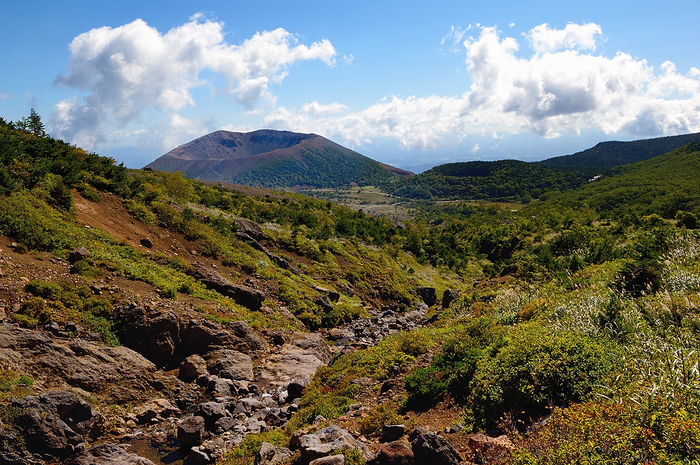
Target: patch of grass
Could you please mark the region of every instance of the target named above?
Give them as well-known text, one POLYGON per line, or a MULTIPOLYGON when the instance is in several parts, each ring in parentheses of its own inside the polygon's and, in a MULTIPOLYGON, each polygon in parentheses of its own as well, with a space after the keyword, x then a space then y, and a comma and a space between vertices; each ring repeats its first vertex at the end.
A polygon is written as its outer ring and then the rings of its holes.
MULTIPOLYGON (((257 434, 253 434, 246 436, 245 440, 225 456, 220 463, 222 465, 254 465, 255 457, 264 441, 276 446, 288 446, 290 437, 284 430, 274 429, 268 432, 257 434)), ((299 456, 290 459, 290 462, 284 462, 291 464, 299 456)))
POLYGON ((367 412, 367 416, 360 419, 358 425, 360 433, 366 436, 378 437, 382 435, 382 429, 384 425, 401 424, 405 421, 399 412, 399 407, 396 403, 389 401, 378 405, 367 412))
MULTIPOLYGON (((0 400, 7 401, 14 397, 22 397, 29 394, 34 383, 33 378, 27 375, 21 375, 10 369, 11 370, 0 370, 0 400)), ((7 412, 3 412, 4 416, 7 412)))

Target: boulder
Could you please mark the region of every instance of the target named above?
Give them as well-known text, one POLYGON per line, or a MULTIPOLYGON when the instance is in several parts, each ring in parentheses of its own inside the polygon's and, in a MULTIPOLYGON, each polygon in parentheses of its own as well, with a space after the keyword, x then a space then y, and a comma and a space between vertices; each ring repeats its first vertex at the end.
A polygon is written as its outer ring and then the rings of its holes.
POLYGON ((101 431, 102 417, 91 406, 71 392, 63 391, 48 391, 39 396, 30 396, 14 401, 12 405, 22 412, 15 420, 15 425, 18 426, 25 440, 28 451, 53 459, 64 459, 85 448, 84 439, 97 437, 101 431))
POLYGON ((209 455, 199 446, 195 446, 191 448, 186 460, 184 463, 187 465, 202 465, 211 463, 212 461, 209 455))
POLYGON ((166 399, 161 398, 146 402, 145 404, 134 409, 134 413, 139 423, 144 424, 156 420, 160 421, 169 417, 178 415, 181 411, 176 407, 174 406, 166 399))
POLYGON ((425 304, 431 307, 437 302, 437 296, 435 288, 431 287, 417 287, 416 292, 421 299, 422 299, 425 304))
POLYGON ((29 396, 15 401, 14 405, 24 409, 37 409, 42 412, 55 414, 77 433, 86 437, 95 438, 100 434, 103 419, 101 415, 86 402, 79 398, 74 393, 67 391, 48 391, 38 396, 29 396))
POLYGON ((314 297, 313 302, 322 309, 324 313, 328 313, 332 311, 333 307, 327 295, 319 295, 319 296, 314 297))
POLYGON ((70 252, 68 259, 71 265, 90 256, 90 252, 84 246, 80 246, 70 252))
POLYGON ((19 373, 31 373, 36 382, 48 382, 57 389, 66 390, 73 387, 92 392, 99 392, 109 396, 109 402, 133 401, 137 396, 136 394, 150 388, 146 381, 156 369, 155 365, 138 353, 126 347, 107 347, 102 344, 80 339, 55 339, 47 332, 26 329, 10 325, 0 325, 0 366, 10 368, 19 373))
POLYGON ((264 234, 261 226, 255 222, 242 218, 238 218, 234 220, 234 224, 238 231, 247 235, 254 239, 254 240, 259 241, 264 239, 264 234))
POLYGON ((287 399, 290 401, 301 397, 305 388, 310 382, 310 377, 302 377, 292 380, 287 386, 286 390, 288 394, 287 399))
POLYGON ((224 417, 231 416, 223 403, 213 402, 207 402, 199 405, 195 411, 195 416, 200 416, 204 419, 207 431, 213 431, 217 420, 224 417))
POLYGON ((216 271, 201 263, 193 264, 191 275, 198 280, 208 288, 216 291, 223 295, 231 298, 241 305, 253 310, 259 310, 265 298, 265 293, 248 286, 235 284, 222 276, 216 271))
POLYGON ((173 362, 173 357, 178 347, 181 336, 181 323, 179 317, 171 311, 161 313, 147 314, 144 308, 136 304, 132 304, 127 307, 118 308, 115 314, 119 315, 119 320, 115 328, 122 344, 141 354, 159 367, 163 367, 173 362))
POLYGON ((208 358, 208 368, 209 372, 216 375, 221 378, 250 381, 254 380, 253 367, 253 363, 250 356, 234 350, 224 349, 213 351, 207 354, 208 358))
POLYGON ((404 435, 405 429, 405 425, 401 424, 394 424, 390 425, 384 425, 382 428, 382 440, 386 442, 396 441, 404 435))
POLYGON ((208 374, 206 361, 198 354, 193 354, 184 359, 180 366, 178 376, 182 381, 190 382, 196 379, 200 376, 208 374))
POLYGON ((414 456, 411 445, 405 438, 401 439, 381 445, 375 456, 372 460, 368 461, 367 465, 414 465, 414 463, 422 463, 420 462, 415 462, 414 456))
POLYGON ((329 456, 333 451, 350 450, 359 450, 362 455, 368 460, 371 455, 368 448, 363 444, 359 442, 346 430, 336 425, 330 425, 312 434, 307 434, 300 437, 298 441, 299 449, 303 458, 309 462, 319 458, 329 456))
POLYGON ((149 238, 148 237, 144 238, 141 238, 140 241, 140 245, 142 246, 150 249, 151 248, 154 246, 154 242, 149 238))
POLYGON ((319 367, 326 364, 319 358, 319 354, 313 350, 306 350, 294 345, 286 344, 283 347, 262 361, 260 365, 261 370, 260 377, 265 380, 281 387, 286 385, 291 381, 306 377, 312 378, 319 367))
POLYGON ((21 429, 26 442, 26 446, 28 451, 50 459, 66 459, 78 451, 84 449, 83 436, 73 430, 55 414, 42 411, 35 407, 25 411, 15 420, 15 424, 21 429))
POLYGON ((259 451, 256 455, 254 465, 277 465, 281 463, 285 463, 293 456, 293 452, 287 448, 283 447, 277 447, 267 442, 263 442, 259 451))
POLYGON ((460 292, 449 289, 446 289, 443 294, 442 303, 443 310, 444 309, 449 308, 452 302, 460 297, 460 292))
POLYGON ((177 430, 177 437, 183 447, 192 447, 201 444, 205 433, 205 421, 203 417, 199 416, 192 416, 179 422, 177 430))
POLYGON ((217 396, 225 397, 229 397, 238 394, 238 389, 234 381, 230 379, 221 378, 215 375, 209 375, 208 378, 208 383, 206 384, 207 392, 213 394, 217 396))
POLYGON ((127 452, 123 447, 112 443, 102 443, 83 451, 60 463, 60 465, 155 465, 152 461, 132 453, 127 452))
POLYGON ((197 353, 203 354, 207 352, 221 348, 234 348, 240 352, 252 354, 264 351, 267 347, 266 341, 243 321, 233 322, 223 327, 214 322, 207 320, 196 321, 192 320, 184 330, 182 335, 183 351, 188 354, 197 353))
POLYGON ((434 432, 426 431, 423 429, 415 429, 410 436, 412 449, 414 456, 415 463, 421 464, 442 465, 459 465, 461 462, 461 458, 455 449, 440 436, 434 432))

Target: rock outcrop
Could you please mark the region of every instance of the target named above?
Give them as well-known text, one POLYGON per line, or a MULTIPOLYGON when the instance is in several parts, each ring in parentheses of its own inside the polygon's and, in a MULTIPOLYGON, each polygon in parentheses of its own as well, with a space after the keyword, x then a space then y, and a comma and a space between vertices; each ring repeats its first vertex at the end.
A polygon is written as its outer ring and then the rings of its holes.
POLYGON ((265 294, 263 292, 248 286, 235 284, 222 276, 216 271, 200 263, 193 264, 191 275, 198 280, 208 288, 214 290, 227 297, 229 297, 241 305, 250 309, 255 310, 259 310, 265 298, 265 294))

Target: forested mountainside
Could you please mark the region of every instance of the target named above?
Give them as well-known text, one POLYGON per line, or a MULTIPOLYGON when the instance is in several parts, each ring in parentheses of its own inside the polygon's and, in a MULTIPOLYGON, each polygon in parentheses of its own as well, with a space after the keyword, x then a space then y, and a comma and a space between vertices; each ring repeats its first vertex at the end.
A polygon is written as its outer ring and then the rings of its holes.
POLYGON ((482 161, 451 163, 437 166, 414 177, 395 180, 384 185, 387 192, 397 196, 430 200, 481 200, 485 199, 523 202, 527 203, 547 192, 571 190, 602 178, 622 173, 627 165, 652 158, 700 140, 700 134, 683 135, 626 142, 603 142, 590 149, 571 155, 551 158, 540 162, 526 162, 514 160, 482 161))
POLYGON ((111 160, 52 139, 32 125, 0 121, 0 434, 0 456, 5 463, 142 463, 300 464, 336 462, 349 464, 430 463, 553 464, 568 463, 689 463, 700 458, 700 310, 700 248, 697 170, 700 147, 692 144, 567 191, 546 189, 530 204, 463 201, 414 203, 412 218, 401 222, 367 215, 333 203, 277 191, 197 182, 176 173, 124 169, 111 160))
POLYGON ((226 131, 218 131, 201 137, 172 150, 148 165, 152 169, 172 172, 179 171, 189 178, 277 188, 306 187, 333 187, 346 186, 351 183, 362 184, 375 184, 410 175, 410 173, 380 163, 315 134, 302 134, 285 131, 261 130, 248 133, 238 133, 226 131))

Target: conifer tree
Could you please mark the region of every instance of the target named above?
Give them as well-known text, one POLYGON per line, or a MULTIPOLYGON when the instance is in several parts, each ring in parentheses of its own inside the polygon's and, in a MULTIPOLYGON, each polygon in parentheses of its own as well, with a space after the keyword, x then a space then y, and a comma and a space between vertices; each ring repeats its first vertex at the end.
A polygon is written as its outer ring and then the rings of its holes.
POLYGON ((17 128, 23 130, 27 131, 37 136, 41 137, 45 137, 48 135, 45 130, 45 127, 41 119, 40 115, 36 112, 34 108, 30 108, 30 116, 24 118, 20 121, 16 123, 17 128))

